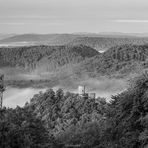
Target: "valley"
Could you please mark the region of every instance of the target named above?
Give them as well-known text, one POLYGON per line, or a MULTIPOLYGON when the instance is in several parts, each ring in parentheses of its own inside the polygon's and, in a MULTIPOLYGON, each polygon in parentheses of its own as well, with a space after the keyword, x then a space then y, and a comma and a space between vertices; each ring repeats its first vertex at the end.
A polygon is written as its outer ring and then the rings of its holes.
POLYGON ((148 1, 144 0, 0 0, 0 148, 148 148, 148 15, 148 1))
POLYGON ((59 89, 63 89, 65 93, 67 92, 76 93, 77 95, 78 91, 78 86, 81 85, 85 85, 87 89, 85 89, 89 92, 94 92, 96 93, 96 97, 100 97, 104 98, 109 102, 111 98, 112 95, 114 95, 118 94, 122 92, 128 88, 128 82, 127 84, 126 80, 120 79, 114 79, 104 78, 96 79, 90 78, 88 79, 76 81, 60 80, 59 83, 52 82, 48 80, 44 81, 37 81, 37 80, 29 82, 25 81, 11 81, 11 83, 8 83, 6 80, 6 86, 7 84, 6 90, 4 93, 4 106, 9 107, 15 108, 18 105, 22 107, 24 106, 26 102, 30 102, 30 100, 33 96, 33 95, 37 94, 41 91, 44 92, 48 89, 51 88, 55 91, 59 89))
MULTIPOLYGON (((29 92, 29 95, 32 96, 39 91, 48 88, 62 88, 63 90, 77 93, 77 87, 80 85, 86 85, 89 91, 96 92, 97 97, 105 97, 109 101, 112 95, 115 95, 127 89, 129 79, 133 78, 138 75, 147 70, 148 66, 148 47, 145 43, 146 43, 146 39, 135 37, 130 37, 126 39, 123 37, 119 39, 111 36, 109 38, 103 37, 96 37, 92 36, 88 37, 77 37, 80 35, 75 35, 70 38, 75 42, 65 45, 37 45, 19 46, 11 47, 13 46, 3 47, 0 48, 0 73, 5 75, 5 84, 8 89, 6 91, 6 100, 10 99, 8 94, 14 90, 14 92, 22 92, 23 95, 25 92, 29 92), (104 52, 98 52, 95 47, 96 46, 91 47, 97 43, 100 49, 103 49, 104 52), (79 40, 83 38, 82 42, 79 40)), ((28 95, 19 96, 21 97, 16 97, 16 101, 18 98, 22 98, 22 103, 19 99, 17 104, 21 105, 25 103, 28 99, 28 95)), ((25 39, 27 39, 31 41, 36 40, 44 40, 50 36, 43 37, 43 39, 32 36, 28 39, 28 35, 26 35, 25 39)), ((13 41, 17 40, 17 36, 8 38, 2 40, 6 41, 13 41)), ((63 37, 69 38, 69 36, 65 35, 60 35, 63 37)), ((24 41, 24 36, 19 40, 24 41)), ((56 37, 60 38, 58 34, 56 37)), ((16 104, 11 106, 15 106, 16 104)))

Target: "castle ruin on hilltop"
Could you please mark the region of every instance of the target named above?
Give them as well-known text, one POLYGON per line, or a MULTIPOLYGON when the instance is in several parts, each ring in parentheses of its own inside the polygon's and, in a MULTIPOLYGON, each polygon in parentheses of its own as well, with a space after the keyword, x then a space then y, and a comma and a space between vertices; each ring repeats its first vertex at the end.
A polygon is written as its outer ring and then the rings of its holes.
POLYGON ((78 92, 79 96, 86 99, 90 98, 91 99, 95 99, 96 98, 96 94, 94 93, 87 93, 86 90, 86 86, 84 85, 82 86, 78 86, 78 92))

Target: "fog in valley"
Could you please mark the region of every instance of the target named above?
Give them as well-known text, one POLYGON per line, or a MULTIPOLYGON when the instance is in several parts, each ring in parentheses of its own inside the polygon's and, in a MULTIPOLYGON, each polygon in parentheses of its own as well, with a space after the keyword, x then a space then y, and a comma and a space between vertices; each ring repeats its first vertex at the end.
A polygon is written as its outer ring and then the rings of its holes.
POLYGON ((20 107, 24 106, 24 105, 27 101, 29 102, 31 97, 33 97, 33 95, 38 93, 39 91, 43 91, 46 89, 40 89, 26 88, 20 89, 22 88, 14 88, 8 87, 4 93, 4 100, 3 105, 7 107, 10 107, 15 108, 17 106, 22 106, 20 107))
MULTIPOLYGON (((86 92, 91 92, 96 93, 96 97, 104 97, 108 101, 110 100, 112 95, 115 95, 123 91, 127 88, 127 83, 125 80, 119 79, 103 79, 98 80, 91 78, 93 79, 85 80, 84 80, 80 83, 70 84, 70 86, 69 87, 69 83, 64 82, 52 88, 55 91, 60 88, 63 89, 64 92, 68 91, 74 93, 78 93, 77 87, 79 86, 77 85, 85 85, 86 87, 86 92)), ((23 107, 28 100, 28 103, 33 96, 33 95, 37 94, 41 91, 45 92, 46 88, 18 88, 8 87, 4 93, 4 106, 13 108, 17 106, 17 105, 22 107, 22 105, 23 107)))

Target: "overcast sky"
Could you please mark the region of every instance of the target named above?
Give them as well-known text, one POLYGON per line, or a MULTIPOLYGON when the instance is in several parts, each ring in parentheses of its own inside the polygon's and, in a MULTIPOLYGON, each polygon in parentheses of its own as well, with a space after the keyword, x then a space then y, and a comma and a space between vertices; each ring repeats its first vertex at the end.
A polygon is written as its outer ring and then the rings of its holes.
POLYGON ((140 33, 148 32, 148 0, 0 0, 0 33, 60 33, 83 32, 96 32, 94 33, 103 32, 136 32, 134 33, 142 32, 140 33))

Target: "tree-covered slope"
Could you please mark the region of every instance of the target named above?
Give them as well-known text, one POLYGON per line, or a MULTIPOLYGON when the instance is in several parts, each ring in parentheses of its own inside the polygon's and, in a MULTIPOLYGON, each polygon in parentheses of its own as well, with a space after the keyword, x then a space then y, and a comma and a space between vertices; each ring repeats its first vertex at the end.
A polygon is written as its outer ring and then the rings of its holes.
POLYGON ((41 119, 37 117, 34 113, 33 109, 26 107, 22 108, 18 107, 16 109, 6 108, 0 108, 0 147, 3 148, 48 148, 53 148, 54 142, 54 140, 50 132, 45 128, 44 124, 41 120, 41 119))
POLYGON ((57 142, 61 143, 65 145, 71 144, 72 145, 77 145, 81 144, 85 146, 92 147, 94 142, 98 141, 100 138, 100 134, 99 136, 98 132, 101 133, 104 127, 103 126, 104 123, 103 118, 104 117, 107 110, 107 104, 104 98, 98 98, 97 100, 89 98, 87 99, 79 97, 79 95, 78 94, 74 94, 69 92, 65 93, 60 89, 55 92, 51 88, 44 93, 41 93, 34 95, 30 102, 30 107, 34 108, 34 112, 38 114, 36 115, 41 118, 46 124, 47 129, 51 131, 57 141, 57 142))
POLYGON ((146 73, 139 77, 135 78, 130 84, 127 90, 115 96, 112 96, 112 100, 110 102, 106 102, 105 99, 99 97, 95 99, 89 98, 81 98, 78 94, 68 93, 70 92, 65 93, 60 89, 55 92, 51 89, 50 89, 43 93, 41 92, 32 98, 29 104, 25 105, 34 109, 34 111, 41 120, 45 122, 47 129, 52 133, 55 138, 57 143, 63 144, 63 148, 70 147, 77 147, 82 148, 86 147, 91 148, 143 148, 147 147, 148 143, 148 136, 147 138, 148 130, 148 125, 147 127, 148 120, 148 101, 147 97, 148 95, 147 91, 148 85, 148 74, 146 73))
POLYGON ((87 46, 82 45, 78 45, 72 46, 73 45, 65 46, 34 46, 26 47, 4 48, 0 48, 0 66, 1 70, 8 68, 7 72, 13 75, 12 70, 16 72, 22 70, 28 72, 28 74, 33 72, 41 76, 40 78, 45 75, 50 79, 50 74, 58 74, 59 79, 71 77, 72 74, 76 78, 81 78, 85 76, 97 77, 98 76, 126 76, 131 73, 139 73, 148 67, 147 59, 148 57, 148 45, 137 45, 127 44, 113 47, 109 49, 104 53, 100 53, 93 49, 87 46), (8 70, 11 69, 11 72, 8 70))
POLYGON ((146 45, 121 45, 123 46, 119 46, 113 47, 108 50, 100 55, 98 55, 94 57, 82 62, 75 70, 76 70, 78 74, 81 74, 83 70, 84 72, 94 76, 98 74, 103 75, 111 75, 116 73, 117 74, 124 74, 126 75, 132 72, 140 71, 147 68, 148 50, 148 46, 146 45))
POLYGON ((134 79, 130 84, 127 90, 117 95, 112 97, 110 102, 106 102, 104 98, 99 97, 95 99, 91 98, 85 98, 81 97, 77 94, 72 93, 68 92, 65 93, 61 88, 56 91, 49 89, 44 92, 40 92, 32 97, 32 98, 28 104, 27 102, 23 108, 17 107, 14 109, 4 107, 0 109, 0 148, 6 148, 10 147, 15 148, 69 148, 73 147, 84 148, 146 148, 148 144, 148 85, 148 74, 146 73, 134 79))
POLYGON ((65 65, 70 64, 75 64, 86 59, 94 56, 100 53, 97 52, 97 51, 89 47, 81 45, 77 45, 79 46, 35 46, 25 47, 5 48, 0 48, 0 68, 16 68, 31 71, 33 71, 44 67, 45 69, 41 72, 45 72, 51 70, 55 70, 56 68, 60 68, 65 65))
POLYGON ((139 45, 147 44, 148 42, 148 38, 144 38, 132 37, 125 37, 127 38, 121 37, 118 38, 113 36, 111 37, 78 37, 71 42, 70 44, 75 45, 83 44, 84 45, 89 46, 99 51, 105 51, 110 48, 118 45, 130 44, 139 45))

